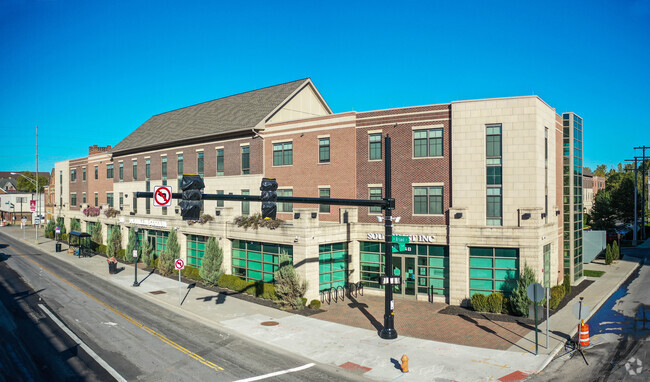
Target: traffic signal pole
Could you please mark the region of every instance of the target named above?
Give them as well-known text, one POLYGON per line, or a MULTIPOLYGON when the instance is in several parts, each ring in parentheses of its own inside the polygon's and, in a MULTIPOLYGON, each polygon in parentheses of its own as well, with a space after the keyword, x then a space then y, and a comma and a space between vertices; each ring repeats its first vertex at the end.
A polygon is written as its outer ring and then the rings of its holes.
MULTIPOLYGON (((381 207, 385 212, 384 221, 385 235, 385 278, 392 278, 393 274, 392 249, 392 236, 393 222, 392 211, 395 207, 395 201, 392 197, 391 158, 391 139, 388 135, 384 138, 385 146, 385 198, 376 200, 300 197, 276 196, 276 202, 286 202, 306 204, 331 205, 370 207, 381 207)), ((382 339, 397 339, 397 332, 394 327, 394 313, 393 284, 385 284, 385 306, 384 325, 379 334, 382 339)), ((244 201, 267 202, 262 199, 262 195, 237 195, 215 194, 201 194, 200 200, 244 201)), ((153 192, 135 192, 135 198, 153 198, 153 192)), ((171 199, 183 199, 183 193, 172 193, 171 199)))

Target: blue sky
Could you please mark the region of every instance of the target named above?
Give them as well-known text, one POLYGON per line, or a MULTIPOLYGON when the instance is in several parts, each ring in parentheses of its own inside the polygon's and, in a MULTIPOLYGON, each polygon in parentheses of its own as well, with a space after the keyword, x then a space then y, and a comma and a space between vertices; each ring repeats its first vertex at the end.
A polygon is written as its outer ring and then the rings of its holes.
POLYGON ((114 145, 155 114, 233 94, 310 76, 334 112, 359 111, 449 102, 456 100, 537 94, 559 112, 574 111, 584 118, 585 164, 593 169, 602 162, 611 166, 640 154, 632 147, 650 144, 650 126, 646 112, 650 110, 650 1, 420 1, 275 2, 265 1, 232 2, 210 1, 107 1, 1 0, 0 5, 0 131, 4 140, 0 154, 0 170, 35 170, 35 126, 39 126, 39 171, 49 171, 56 161, 86 156, 89 145, 114 145))

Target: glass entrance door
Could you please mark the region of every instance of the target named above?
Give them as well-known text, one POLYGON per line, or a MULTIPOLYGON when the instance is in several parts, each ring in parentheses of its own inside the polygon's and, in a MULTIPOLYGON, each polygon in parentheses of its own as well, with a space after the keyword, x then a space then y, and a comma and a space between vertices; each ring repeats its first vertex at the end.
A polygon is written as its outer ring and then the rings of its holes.
POLYGON ((402 276, 402 284, 393 286, 394 293, 406 297, 415 297, 416 293, 416 264, 415 257, 411 256, 393 256, 393 275, 398 276, 402 276))

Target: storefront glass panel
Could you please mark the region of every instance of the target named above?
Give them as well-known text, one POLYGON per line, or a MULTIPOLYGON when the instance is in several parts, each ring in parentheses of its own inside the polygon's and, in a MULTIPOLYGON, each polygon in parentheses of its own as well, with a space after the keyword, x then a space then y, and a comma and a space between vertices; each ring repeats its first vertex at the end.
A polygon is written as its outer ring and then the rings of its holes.
POLYGON ((248 281, 252 280, 256 281, 273 282, 274 280, 273 274, 279 268, 279 253, 287 253, 292 259, 293 253, 293 248, 292 246, 241 240, 233 240, 232 245, 232 260, 233 274, 238 276, 248 281))
POLYGON ((202 264, 202 259, 205 254, 205 249, 208 238, 207 236, 193 235, 187 235, 187 264, 197 268, 201 268, 202 264))
POLYGON ((346 245, 345 243, 336 243, 334 244, 327 244, 319 245, 319 291, 320 291, 347 285, 348 255, 346 245))
POLYGON ((476 293, 480 293, 488 295, 494 292, 501 292, 505 294, 509 294, 519 278, 519 250, 514 248, 475 248, 470 248, 470 267, 469 271, 470 281, 470 297, 476 293))

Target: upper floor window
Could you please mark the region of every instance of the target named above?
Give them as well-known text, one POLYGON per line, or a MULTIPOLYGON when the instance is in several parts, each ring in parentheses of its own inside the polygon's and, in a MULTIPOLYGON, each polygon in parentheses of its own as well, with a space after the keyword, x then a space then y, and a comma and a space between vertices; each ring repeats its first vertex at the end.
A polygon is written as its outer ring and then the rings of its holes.
POLYGON ((76 193, 72 193, 70 194, 71 198, 71 206, 76 206, 77 204, 77 197, 76 193))
MULTIPOLYGON (((381 200, 382 198, 382 188, 380 187, 370 187, 369 190, 369 199, 372 200, 381 200)), ((377 206, 372 206, 374 207, 369 207, 369 213, 374 214, 380 214, 381 212, 381 207, 377 206)))
POLYGON ((242 174, 250 174, 250 147, 248 146, 241 146, 241 158, 242 174))
POLYGON ((224 174, 224 150, 225 149, 221 148, 216 150, 216 157, 217 155, 216 162, 217 167, 216 172, 217 170, 216 175, 219 176, 223 176, 224 174))
POLYGON ((107 203, 110 208, 114 207, 114 203, 113 194, 112 192, 108 193, 107 191, 106 195, 107 199, 107 203))
POLYGON ((97 207, 98 207, 99 203, 98 194, 96 191, 94 194, 94 206, 97 207))
POLYGON ((148 180, 150 179, 150 159, 146 159, 145 162, 145 179, 148 180))
POLYGON ((329 163, 330 161, 330 138, 328 137, 326 138, 320 138, 319 141, 319 163, 329 163))
POLYGON ((486 143, 486 155, 488 158, 493 157, 502 157, 501 130, 501 125, 493 125, 491 126, 487 126, 486 143))
POLYGON ((83 192, 82 195, 82 203, 85 203, 83 204, 87 203, 87 196, 86 192, 83 192))
MULTIPOLYGON (((241 203, 242 215, 244 216, 248 216, 250 213, 250 202, 248 201, 242 201, 241 203)), ((242 195, 250 195, 250 190, 246 189, 242 189, 241 192, 242 195)))
POLYGON ((381 132, 376 134, 369 134, 369 160, 382 160, 382 136, 381 132))
POLYGON ((426 186, 424 187, 414 187, 414 214, 424 214, 426 215, 443 214, 443 186, 426 186))
POLYGON ((164 155, 161 159, 161 171, 162 179, 165 180, 167 179, 167 157, 165 156, 164 155))
POLYGON ((114 176, 114 165, 112 164, 107 164, 107 179, 112 179, 114 176))
POLYGON ((84 168, 86 167, 82 168, 82 181, 84 181, 85 183, 86 179, 86 168, 84 168))
POLYGON ((98 166, 95 166, 94 169, 94 179, 97 180, 98 178, 98 166))
POLYGON ((76 169, 74 169, 70 171, 70 181, 72 182, 76 182, 77 175, 76 173, 76 169))
POLYGON ((440 127, 436 129, 418 130, 413 131, 414 145, 414 157, 435 157, 443 155, 443 131, 440 127))
POLYGON ((283 143, 273 143, 273 166, 283 166, 292 165, 292 142, 287 142, 283 143))
MULTIPOLYGON (((330 188, 319 188, 319 198, 330 198, 330 188)), ((319 212, 322 213, 330 213, 330 205, 326 205, 322 204, 320 205, 319 206, 319 212)))
MULTIPOLYGON (((293 210, 293 203, 287 202, 280 202, 278 203, 277 204, 277 212, 292 212, 293 210)), ((291 189, 278 189, 277 191, 277 195, 280 196, 286 196, 290 197, 293 196, 293 190, 291 189)))
POLYGON ((204 152, 200 151, 201 152, 197 152, 197 171, 200 177, 203 178, 204 176, 204 152))
POLYGON ((134 182, 136 179, 137 181, 137 160, 133 160, 132 165, 132 172, 134 182))
POLYGON ((177 159, 177 175, 179 179, 182 178, 183 173, 184 171, 183 156, 182 154, 178 154, 177 159))
MULTIPOLYGON (((217 200, 217 204, 216 202, 217 207, 224 207, 225 205, 224 200, 217 200)), ((216 194, 221 195, 225 194, 225 191, 223 190, 218 190, 217 189, 216 194)))
POLYGON ((123 181, 124 177, 124 166, 123 162, 120 162, 119 165, 119 180, 122 181, 123 181))

